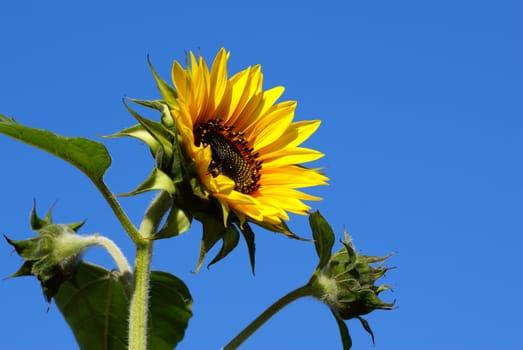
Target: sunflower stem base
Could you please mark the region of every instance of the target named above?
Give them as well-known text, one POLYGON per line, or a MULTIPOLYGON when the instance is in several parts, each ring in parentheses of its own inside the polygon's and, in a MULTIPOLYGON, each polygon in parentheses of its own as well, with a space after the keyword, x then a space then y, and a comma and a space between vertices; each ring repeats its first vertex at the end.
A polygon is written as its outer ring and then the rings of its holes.
POLYGON ((147 210, 140 226, 140 233, 143 238, 136 243, 136 256, 134 272, 134 282, 129 311, 129 341, 128 348, 131 350, 147 350, 147 341, 149 301, 150 277, 150 270, 154 240, 150 238, 156 231, 163 217, 170 207, 172 203, 170 196, 165 192, 161 192, 153 201, 147 210))

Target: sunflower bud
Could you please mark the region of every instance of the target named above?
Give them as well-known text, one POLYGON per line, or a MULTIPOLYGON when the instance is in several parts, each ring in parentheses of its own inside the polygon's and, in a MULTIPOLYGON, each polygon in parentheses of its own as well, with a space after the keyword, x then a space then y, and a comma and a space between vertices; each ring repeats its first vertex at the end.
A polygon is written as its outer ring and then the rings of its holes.
POLYGON ((391 288, 386 285, 378 285, 374 283, 392 268, 383 266, 383 264, 391 255, 382 257, 359 255, 354 249, 349 237, 345 232, 346 240, 341 242, 345 247, 333 254, 330 259, 317 276, 316 285, 319 292, 318 298, 325 302, 338 317, 347 320, 367 314, 375 310, 393 310, 394 302, 388 303, 379 299, 379 294, 391 288), (372 265, 378 263, 377 267, 372 265))
POLYGON ((319 261, 316 269, 308 284, 311 295, 325 303, 331 310, 338 324, 344 348, 349 349, 352 343, 347 327, 343 321, 355 318, 359 320, 364 328, 371 336, 374 343, 374 335, 367 321, 361 317, 375 310, 393 310, 395 302, 388 303, 379 299, 379 294, 391 288, 386 285, 376 285, 377 280, 392 268, 382 266, 391 254, 382 257, 361 255, 356 252, 346 231, 344 240, 340 242, 345 246, 335 253, 331 253, 334 242, 334 234, 331 227, 318 211, 309 215, 309 220, 319 261))
POLYGON ((33 275, 40 281, 44 294, 48 302, 57 292, 61 284, 71 278, 74 274, 81 260, 81 256, 87 245, 81 236, 76 235, 76 230, 82 226, 83 222, 68 224, 56 224, 52 223, 50 213, 43 219, 37 217, 35 209, 33 209, 31 217, 31 225, 33 230, 39 234, 37 236, 24 240, 12 240, 5 236, 7 242, 13 246, 18 254, 25 260, 23 264, 11 277, 28 276, 33 275))

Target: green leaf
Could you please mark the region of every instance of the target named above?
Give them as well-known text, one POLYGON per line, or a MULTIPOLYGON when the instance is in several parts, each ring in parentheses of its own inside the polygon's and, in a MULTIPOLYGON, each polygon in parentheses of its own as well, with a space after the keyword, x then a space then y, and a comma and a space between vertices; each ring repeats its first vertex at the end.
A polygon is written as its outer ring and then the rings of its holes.
POLYGON ((168 273, 160 271, 151 271, 151 287, 150 294, 151 298, 150 307, 149 334, 149 341, 148 348, 158 350, 169 350, 174 348, 178 342, 182 340, 190 318, 192 315, 192 298, 188 289, 182 280, 168 273))
POLYGON ((176 91, 168 84, 164 80, 159 77, 154 68, 148 56, 148 63, 159 90, 166 103, 168 104, 170 108, 178 108, 177 95, 176 91))
POLYGON ((251 269, 254 276, 255 272, 255 236, 249 224, 247 222, 242 225, 239 226, 241 233, 242 233, 247 245, 248 249, 251 267, 251 269))
POLYGON ((234 225, 229 225, 224 232, 222 239, 222 246, 219 252, 207 266, 208 267, 216 263, 224 258, 237 246, 239 239, 239 235, 238 231, 234 225))
POLYGON ((107 150, 103 144, 84 138, 79 137, 71 138, 57 135, 49 131, 33 128, 17 123, 15 120, 0 114, 0 132, 15 139, 46 151, 68 162, 76 167, 87 175, 92 180, 96 183, 100 183, 105 172, 111 164, 111 159, 107 150))
POLYGON ((161 230, 153 236, 153 239, 160 239, 173 237, 185 232, 189 229, 191 225, 192 219, 191 215, 187 213, 177 206, 173 206, 170 211, 165 223, 161 230))
POLYGON ((128 316, 129 298, 116 275, 100 267, 86 263, 82 263, 73 279, 63 284, 55 297, 55 301, 74 334, 80 349, 121 350, 127 350, 128 316))
POLYGON ((130 196, 138 194, 149 191, 158 190, 163 190, 167 192, 172 196, 176 191, 172 180, 169 176, 159 169, 155 167, 150 174, 147 179, 134 190, 128 193, 120 194, 120 196, 130 196))
POLYGON ((339 330, 343 348, 345 350, 349 350, 352 346, 352 341, 348 328, 343 319, 339 318, 333 311, 332 313, 338 325, 339 330))
MULTIPOLYGON (((76 337, 80 349, 121 350, 127 350, 128 319, 129 297, 120 281, 118 274, 88 263, 82 263, 75 277, 61 286, 55 298, 56 303, 76 337)), ((149 349, 170 350, 183 338, 189 319, 192 315, 192 299, 188 289, 182 281, 173 275, 159 271, 151 271, 149 338, 149 349)))
POLYGON ((328 262, 331 256, 331 253, 334 242, 334 234, 332 229, 328 223, 320 213, 317 211, 309 215, 309 221, 312 232, 317 253, 320 260, 318 264, 317 269, 318 270, 324 267, 328 262))

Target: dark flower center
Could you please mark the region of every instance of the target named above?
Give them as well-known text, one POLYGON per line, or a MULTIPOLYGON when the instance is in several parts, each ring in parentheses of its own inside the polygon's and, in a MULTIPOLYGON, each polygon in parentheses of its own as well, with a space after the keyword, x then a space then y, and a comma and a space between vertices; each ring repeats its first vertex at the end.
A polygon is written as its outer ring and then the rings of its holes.
POLYGON ((248 147, 248 142, 244 137, 244 133, 234 131, 234 126, 227 126, 223 124, 223 120, 217 119, 213 119, 197 125, 194 131, 196 145, 210 146, 212 153, 212 160, 208 169, 211 174, 215 177, 222 174, 232 179, 235 183, 235 190, 247 194, 254 193, 260 186, 259 182, 261 175, 260 171, 262 166, 262 162, 257 160, 259 153, 253 153, 253 148, 248 147))

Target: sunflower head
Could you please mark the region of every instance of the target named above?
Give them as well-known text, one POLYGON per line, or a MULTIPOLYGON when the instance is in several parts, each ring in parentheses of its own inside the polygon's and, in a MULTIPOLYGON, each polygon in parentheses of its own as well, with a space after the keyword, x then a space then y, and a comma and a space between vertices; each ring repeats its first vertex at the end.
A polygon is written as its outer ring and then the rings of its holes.
POLYGON ((285 90, 281 86, 267 90, 262 89, 263 76, 259 65, 247 68, 229 78, 227 67, 228 53, 222 48, 215 58, 210 70, 203 58, 190 52, 186 69, 175 60, 172 70, 172 78, 177 95, 176 104, 170 111, 180 133, 186 153, 195 163, 196 176, 209 194, 217 200, 222 208, 224 223, 232 212, 242 225, 247 220, 285 233, 282 222, 289 219, 288 212, 306 215, 310 208, 302 200, 319 200, 296 189, 326 184, 327 178, 316 169, 308 169, 298 164, 316 160, 324 155, 316 150, 299 147, 319 126, 319 121, 293 122, 296 102, 292 101, 276 102, 285 90))
POLYGON ((148 144, 156 161, 156 166, 151 175, 133 194, 149 190, 165 190, 171 194, 176 211, 167 223, 185 218, 185 226, 171 225, 159 234, 160 238, 172 236, 172 229, 177 234, 187 229, 193 217, 202 222, 204 231, 199 265, 209 249, 221 239, 224 245, 217 258, 221 258, 236 246, 240 232, 246 238, 253 263, 254 249, 253 235, 248 223, 254 223, 273 231, 283 233, 294 238, 300 238, 289 230, 285 222, 289 218, 288 213, 307 214, 310 208, 302 201, 321 199, 298 190, 307 187, 326 184, 327 178, 317 169, 309 169, 300 164, 320 159, 323 153, 299 146, 313 134, 320 125, 320 121, 307 121, 293 122, 296 101, 277 102, 284 90, 282 86, 266 90, 262 89, 263 76, 259 65, 248 68, 230 77, 227 68, 228 53, 222 48, 215 57, 210 69, 202 57, 191 52, 187 56, 185 68, 175 60, 172 69, 173 87, 161 79, 151 67, 163 100, 155 101, 131 100, 162 112, 160 123, 142 117, 126 105, 140 125, 126 129, 114 136, 134 136, 148 144))

